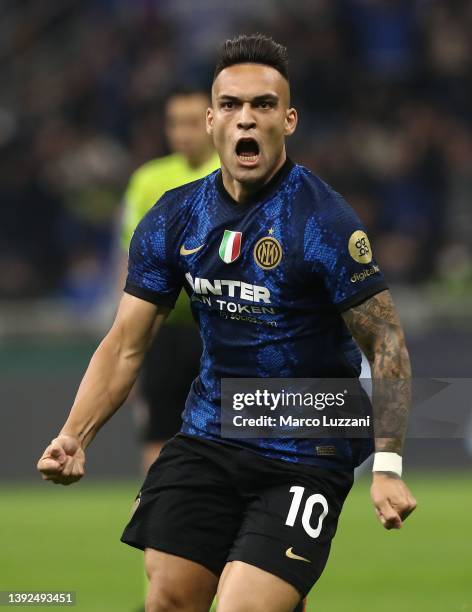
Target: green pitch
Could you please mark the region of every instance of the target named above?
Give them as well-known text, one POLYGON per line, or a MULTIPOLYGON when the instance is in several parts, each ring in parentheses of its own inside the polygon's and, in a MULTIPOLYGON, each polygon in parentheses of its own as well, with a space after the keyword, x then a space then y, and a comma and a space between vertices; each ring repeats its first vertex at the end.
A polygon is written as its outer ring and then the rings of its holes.
MULTIPOLYGON (((369 480, 359 480, 347 501, 326 571, 310 596, 308 612, 454 612, 472 612, 470 521, 472 500, 469 474, 424 475, 416 475, 408 480, 419 503, 419 508, 400 532, 385 532, 376 521, 368 495, 369 480)), ((77 594, 76 610, 86 612, 136 612, 142 602, 144 580, 140 553, 120 543, 119 536, 128 516, 137 487, 133 484, 90 484, 85 480, 79 484, 63 488, 48 484, 15 487, 5 483, 1 484, 0 512, 1 537, 0 548, 0 590, 74 590, 77 594)))

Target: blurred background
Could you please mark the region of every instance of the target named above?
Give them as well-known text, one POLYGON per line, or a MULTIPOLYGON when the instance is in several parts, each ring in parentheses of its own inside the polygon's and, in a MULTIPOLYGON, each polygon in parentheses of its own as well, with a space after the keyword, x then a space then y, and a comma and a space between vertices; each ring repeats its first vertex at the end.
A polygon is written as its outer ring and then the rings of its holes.
MULTIPOLYGON (((131 173, 145 161, 168 153, 162 119, 166 97, 176 87, 209 87, 217 49, 225 38, 241 33, 264 32, 289 47, 293 102, 300 112, 300 126, 288 145, 289 155, 315 172, 345 196, 367 225, 376 256, 389 282, 406 329, 416 377, 470 377, 472 358, 472 0, 169 0, 0 0, 0 519, 0 589, 79 589, 79 609, 90 610, 137 610, 142 590, 140 555, 116 542, 140 482, 138 447, 131 410, 122 409, 90 448, 88 480, 72 490, 33 486, 36 459, 62 423, 92 351, 111 322, 117 301, 117 265, 123 194, 131 173)), ((341 525, 336 562, 331 562, 308 611, 382 610, 472 610, 471 586, 466 580, 465 509, 470 506, 470 454, 472 426, 455 440, 408 440, 406 452, 410 469, 416 468, 415 484, 426 500, 403 538, 380 531, 370 513, 366 482, 361 482, 341 525), (388 575, 378 571, 377 554, 394 563, 402 593, 392 594, 388 575), (446 506, 458 513, 458 521, 443 522, 446 506), (362 547, 363 563, 353 570, 352 561, 362 547)))

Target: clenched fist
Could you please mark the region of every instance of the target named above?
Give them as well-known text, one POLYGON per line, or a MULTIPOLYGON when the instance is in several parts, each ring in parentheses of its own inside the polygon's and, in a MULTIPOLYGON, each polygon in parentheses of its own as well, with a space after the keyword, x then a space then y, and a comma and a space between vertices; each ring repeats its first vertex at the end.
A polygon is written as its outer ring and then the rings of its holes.
POLYGON ((403 521, 416 509, 417 503, 405 483, 398 476, 382 473, 378 473, 374 472, 373 481, 371 488, 371 496, 377 516, 386 529, 399 529, 403 526, 403 521))
POLYGON ((68 435, 58 435, 45 450, 38 462, 37 469, 42 475, 43 480, 50 480, 56 484, 68 485, 77 481, 84 475, 85 455, 78 438, 68 435))

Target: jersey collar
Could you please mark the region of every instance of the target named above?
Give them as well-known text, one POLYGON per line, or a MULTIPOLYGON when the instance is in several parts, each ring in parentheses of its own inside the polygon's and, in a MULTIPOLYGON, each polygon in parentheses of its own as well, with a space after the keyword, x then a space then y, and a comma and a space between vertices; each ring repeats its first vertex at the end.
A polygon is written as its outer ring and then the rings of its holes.
POLYGON ((253 204, 270 198, 278 189, 281 184, 286 178, 294 166, 294 164, 288 157, 282 166, 267 184, 263 186, 260 190, 252 195, 248 200, 243 203, 238 202, 232 198, 224 186, 223 182, 221 169, 217 171, 216 182, 216 186, 220 196, 227 203, 228 203, 238 210, 242 210, 253 204))

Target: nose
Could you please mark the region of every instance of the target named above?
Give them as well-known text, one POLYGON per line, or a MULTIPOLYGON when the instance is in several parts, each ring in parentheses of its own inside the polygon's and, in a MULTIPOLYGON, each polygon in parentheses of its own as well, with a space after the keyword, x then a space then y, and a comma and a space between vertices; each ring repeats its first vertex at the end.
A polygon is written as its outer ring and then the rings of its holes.
POLYGON ((248 130, 253 128, 257 125, 252 111, 251 105, 248 103, 244 103, 241 107, 241 111, 238 120, 237 127, 243 130, 248 130))

